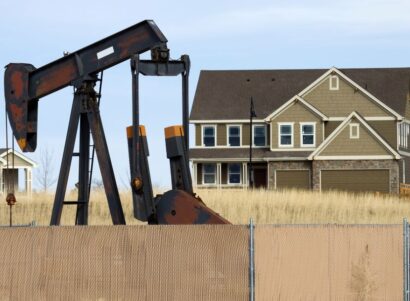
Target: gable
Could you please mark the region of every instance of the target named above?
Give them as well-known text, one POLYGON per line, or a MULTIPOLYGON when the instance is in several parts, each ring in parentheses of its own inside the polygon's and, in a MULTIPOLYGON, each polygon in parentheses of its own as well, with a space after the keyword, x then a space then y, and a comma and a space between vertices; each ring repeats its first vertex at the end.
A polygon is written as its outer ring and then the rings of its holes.
POLYGON ((391 156, 391 152, 390 152, 356 119, 354 117, 344 128, 320 153, 319 156, 391 156), (359 128, 359 138, 350 138, 350 124, 357 124, 359 128))
POLYGON ((357 112, 352 112, 323 142, 308 158, 310 160, 328 160, 333 159, 338 160, 350 159, 354 160, 363 159, 400 159, 401 157, 398 152, 383 139, 357 112), (354 125, 357 130, 352 130, 354 125))
POLYGON ((294 144, 293 148, 300 148, 300 122, 312 122, 316 124, 315 129, 315 144, 318 145, 323 142, 323 134, 322 119, 318 115, 314 113, 304 105, 300 102, 295 102, 281 113, 275 117, 271 119, 270 123, 271 125, 271 148, 274 149, 278 147, 278 123, 283 122, 293 122, 294 124, 293 128, 294 140, 294 144))
POLYGON ((330 76, 329 75, 314 87, 302 95, 304 99, 326 115, 330 117, 346 117, 354 110, 363 116, 380 117, 394 117, 394 115, 388 112, 372 99, 358 88, 354 86, 342 77, 338 76, 339 81, 338 90, 330 90, 330 76))
POLYGON ((16 152, 15 151, 14 156, 11 151, 10 149, 8 152, 5 152, 0 155, 0 158, 5 162, 1 161, 3 167, 7 167, 7 159, 9 167, 10 169, 13 165, 17 167, 35 167, 38 165, 37 164, 28 158, 16 152))
POLYGON ((297 102, 292 103, 289 107, 282 111, 282 112, 271 119, 271 122, 287 122, 294 121, 301 122, 316 121, 320 122, 322 120, 318 115, 314 113, 299 101, 295 101, 297 102))

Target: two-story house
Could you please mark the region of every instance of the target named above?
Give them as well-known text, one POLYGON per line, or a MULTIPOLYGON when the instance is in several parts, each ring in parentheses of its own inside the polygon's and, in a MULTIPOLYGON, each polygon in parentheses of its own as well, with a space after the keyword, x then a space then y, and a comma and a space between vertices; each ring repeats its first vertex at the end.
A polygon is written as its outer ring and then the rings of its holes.
POLYGON ((410 129, 410 68, 339 69, 333 68, 327 70, 268 70, 246 71, 201 71, 189 122, 195 126, 195 144, 190 150, 190 159, 193 165, 193 182, 198 187, 247 187, 249 182, 249 149, 252 142, 253 179, 256 187, 279 188, 330 189, 362 191, 398 192, 399 184, 410 182, 410 152, 408 140, 410 129), (256 116, 250 129, 250 97, 253 98, 256 116))

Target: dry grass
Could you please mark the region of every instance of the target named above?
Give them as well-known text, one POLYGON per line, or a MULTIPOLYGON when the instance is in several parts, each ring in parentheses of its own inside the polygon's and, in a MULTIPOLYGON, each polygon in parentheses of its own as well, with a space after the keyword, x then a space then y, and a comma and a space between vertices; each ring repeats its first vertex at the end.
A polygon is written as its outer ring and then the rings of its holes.
MULTIPOLYGON (((197 192, 208 206, 235 224, 245 224, 249 222, 249 218, 253 218, 255 223, 270 224, 336 223, 383 224, 401 224, 403 217, 410 217, 410 200, 400 199, 396 195, 378 196, 371 194, 355 194, 340 192, 325 192, 299 191, 295 190, 273 191, 256 190, 252 191, 242 190, 201 190, 197 192)), ((13 209, 13 221, 17 224, 25 224, 35 221, 40 225, 48 225, 51 214, 53 195, 35 194, 30 201, 22 196, 17 197, 18 203, 13 209)), ((93 191, 91 197, 89 223, 93 225, 111 224, 111 221, 105 196, 103 192, 93 191)), ((141 224, 132 217, 131 197, 129 192, 122 192, 121 196, 123 208, 126 215, 127 224, 141 224)), ((73 224, 75 213, 75 206, 65 206, 62 218, 62 224, 69 225, 73 224)), ((0 226, 8 223, 9 210, 5 202, 0 202, 0 226)))

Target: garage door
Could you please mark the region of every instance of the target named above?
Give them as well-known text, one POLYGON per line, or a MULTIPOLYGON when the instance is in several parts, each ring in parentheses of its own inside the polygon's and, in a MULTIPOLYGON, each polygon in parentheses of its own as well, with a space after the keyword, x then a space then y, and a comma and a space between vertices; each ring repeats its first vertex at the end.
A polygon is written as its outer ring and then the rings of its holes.
POLYGON ((291 188, 306 189, 310 189, 310 174, 309 170, 277 170, 276 173, 276 188, 291 188))
POLYGON ((377 192, 375 191, 389 193, 389 170, 321 170, 321 186, 323 190, 333 189, 338 190, 345 190, 359 192, 366 192, 364 191, 377 192))

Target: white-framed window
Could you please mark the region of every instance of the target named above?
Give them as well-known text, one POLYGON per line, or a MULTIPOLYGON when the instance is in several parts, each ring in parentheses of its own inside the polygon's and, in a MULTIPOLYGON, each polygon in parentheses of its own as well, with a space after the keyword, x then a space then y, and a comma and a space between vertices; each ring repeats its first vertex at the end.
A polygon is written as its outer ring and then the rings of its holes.
POLYGON ((408 139, 410 132, 410 125, 407 123, 403 122, 399 124, 399 130, 400 134, 399 139, 399 146, 407 149, 408 147, 408 139))
POLYGON ((202 145, 206 147, 212 147, 216 145, 216 126, 214 125, 202 125, 202 145))
POLYGON ((300 143, 301 147, 310 147, 315 146, 315 126, 316 124, 312 122, 303 122, 305 123, 300 123, 300 143))
POLYGON ((278 123, 278 140, 279 147, 293 147, 293 123, 278 123))
POLYGON ((350 139, 358 139, 360 136, 360 129, 359 124, 355 123, 352 123, 349 125, 350 129, 350 139))
POLYGON ((266 127, 266 125, 253 125, 253 145, 256 146, 266 146, 267 142, 266 127))
POLYGON ((241 164, 239 163, 229 163, 228 166, 228 184, 241 184, 241 164))
POLYGON ((205 184, 216 184, 216 164, 214 163, 204 163, 202 166, 202 183, 205 184))
POLYGON ((227 128, 227 132, 228 140, 227 138, 228 146, 241 146, 241 126, 239 125, 228 125, 227 128))
POLYGON ((339 90, 339 77, 336 75, 331 75, 329 79, 329 89, 332 90, 339 90))

